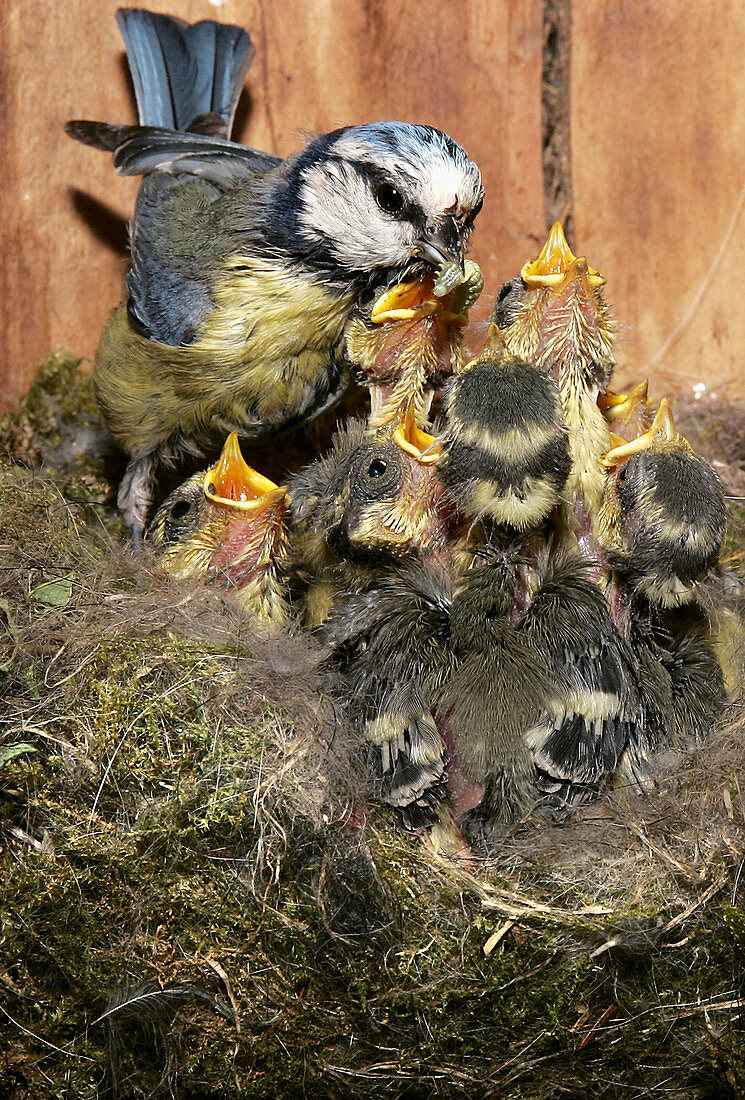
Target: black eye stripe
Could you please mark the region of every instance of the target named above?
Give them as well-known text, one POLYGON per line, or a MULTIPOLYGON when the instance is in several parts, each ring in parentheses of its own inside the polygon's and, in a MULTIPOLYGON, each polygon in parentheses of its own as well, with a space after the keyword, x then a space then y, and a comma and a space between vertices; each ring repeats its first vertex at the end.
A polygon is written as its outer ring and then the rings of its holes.
POLYGON ((395 216, 409 220, 416 223, 424 218, 423 210, 406 196, 413 192, 415 181, 402 170, 398 171, 395 179, 391 179, 387 173, 378 165, 359 160, 347 161, 339 157, 334 157, 347 166, 351 166, 357 173, 368 181, 372 193, 383 210, 387 209, 379 202, 378 195, 379 190, 385 188, 391 188, 401 195, 402 199, 401 207, 395 211, 395 216))

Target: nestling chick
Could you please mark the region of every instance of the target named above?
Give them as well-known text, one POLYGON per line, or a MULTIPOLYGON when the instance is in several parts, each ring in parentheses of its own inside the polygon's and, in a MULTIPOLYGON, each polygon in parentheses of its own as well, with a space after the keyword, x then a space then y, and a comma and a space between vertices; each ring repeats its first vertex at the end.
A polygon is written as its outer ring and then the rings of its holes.
POLYGON ((403 420, 392 433, 372 433, 365 424, 348 424, 335 438, 330 452, 291 480, 295 521, 294 546, 299 569, 306 573, 305 622, 320 625, 333 662, 345 674, 347 709, 379 759, 382 799, 397 808, 409 828, 433 823, 433 807, 444 797, 444 750, 435 714, 437 691, 452 662, 447 643, 450 577, 449 512, 434 466, 437 453, 434 439, 416 426, 412 402, 403 420))
POLYGON ((450 260, 462 265, 465 246, 484 194, 479 169, 450 137, 432 128, 393 121, 346 127, 314 138, 302 151, 283 161, 228 140, 233 112, 250 54, 250 38, 239 28, 206 21, 191 27, 172 17, 127 8, 117 13, 135 83, 141 126, 72 122, 67 127, 70 136, 114 154, 114 166, 122 174, 143 175, 132 226, 128 302, 113 311, 97 350, 94 384, 107 424, 130 460, 117 498, 126 521, 136 536, 142 532, 158 467, 185 452, 192 455, 233 429, 246 438, 312 416, 335 399, 347 384, 343 355, 345 325, 361 293, 432 272, 450 260))
POLYGON ((408 829, 434 824, 437 805, 446 796, 444 743, 440 731, 439 696, 453 666, 449 617, 452 592, 447 578, 441 572, 413 560, 400 562, 372 581, 364 591, 341 599, 320 632, 336 665, 346 677, 348 712, 379 758, 380 799, 396 808, 408 829))
POLYGON ((534 770, 526 737, 542 719, 555 693, 544 659, 539 659, 513 623, 515 596, 514 555, 485 546, 480 553, 480 560, 458 580, 451 611, 451 643, 457 666, 442 694, 443 728, 448 751, 448 782, 455 816, 470 843, 491 847, 505 827, 519 818, 530 806, 534 770))
POLYGON ((445 268, 436 281, 431 275, 422 280, 399 284, 381 293, 370 306, 357 308, 346 329, 346 347, 348 356, 357 367, 370 390, 371 400, 370 427, 379 429, 399 422, 406 409, 412 406, 417 423, 426 422, 434 390, 462 366, 462 330, 467 322, 468 310, 478 297, 483 286, 483 277, 477 265, 468 259, 462 272, 456 272, 456 282, 445 268))
POLYGON ((627 440, 635 438, 650 428, 653 418, 652 400, 648 395, 648 381, 644 380, 636 384, 627 394, 608 390, 598 395, 598 405, 606 420, 614 433, 627 440))
POLYGON ((568 245, 560 222, 555 222, 543 250, 535 260, 524 265, 519 276, 501 287, 491 318, 501 331, 508 351, 551 374, 558 384, 568 433, 571 468, 565 491, 568 503, 563 516, 566 532, 575 536, 577 545, 588 561, 597 556, 596 517, 603 498, 606 476, 602 460, 610 446, 610 429, 598 406, 598 397, 606 388, 613 370, 612 341, 613 326, 601 292, 606 280, 581 257, 575 257, 568 245))
POLYGON ((494 325, 483 352, 453 379, 448 389, 445 404, 447 423, 437 467, 443 484, 460 511, 471 519, 485 519, 520 531, 539 525, 559 503, 571 466, 558 386, 550 376, 508 352, 494 325))
POLYGON ((711 624, 706 613, 695 604, 665 611, 653 606, 642 596, 634 596, 628 611, 628 641, 637 665, 640 700, 640 720, 635 723, 616 773, 617 780, 632 785, 638 792, 650 789, 663 770, 658 761, 663 753, 688 751, 710 733, 726 702, 726 694, 723 673, 711 642, 711 624))
POLYGON ((669 403, 663 398, 650 429, 630 443, 619 439, 604 460, 611 471, 601 517, 608 561, 629 588, 643 595, 651 604, 663 607, 675 607, 695 599, 697 585, 717 564, 726 526, 726 510, 720 482, 710 465, 694 453, 688 441, 677 432, 669 403))
POLYGON ((636 672, 632 652, 612 622, 602 591, 588 576, 588 567, 577 554, 546 557, 541 583, 518 627, 536 663, 545 668, 556 690, 542 718, 526 735, 538 772, 537 783, 546 808, 554 812, 592 797, 615 769, 640 717, 636 672))
POLYGON ((236 433, 231 433, 224 446, 219 461, 208 470, 194 475, 171 494, 160 507, 147 531, 146 538, 160 558, 161 567, 174 576, 203 579, 227 588, 244 610, 251 614, 257 624, 279 626, 288 620, 288 610, 282 573, 286 564, 287 544, 284 516, 288 501, 287 490, 259 474, 246 464, 241 454, 236 433))
POLYGON ((309 581, 305 600, 307 625, 315 625, 325 620, 338 598, 362 590, 403 557, 447 561, 451 514, 434 466, 438 454, 434 439, 417 428, 411 407, 402 423, 392 434, 374 435, 363 422, 350 422, 335 435, 329 453, 290 479, 294 528, 293 542, 299 569, 309 581))
MULTIPOLYGON (((724 533, 725 509, 721 487, 713 470, 677 432, 669 404, 664 398, 647 430, 629 441, 612 435, 613 448, 604 459, 610 473, 599 521, 609 571, 606 598, 615 622, 626 637, 637 665, 641 710, 618 768, 618 778, 642 791, 652 786, 660 770, 657 761, 662 752, 687 750, 710 731, 726 700, 722 671, 712 645, 712 627, 707 614, 696 603, 698 584, 716 566, 724 533)), ((645 389, 637 386, 627 398, 612 407, 616 410, 627 407, 642 424, 648 419, 645 389)), ((617 413, 610 418, 614 426, 623 421, 617 413)))

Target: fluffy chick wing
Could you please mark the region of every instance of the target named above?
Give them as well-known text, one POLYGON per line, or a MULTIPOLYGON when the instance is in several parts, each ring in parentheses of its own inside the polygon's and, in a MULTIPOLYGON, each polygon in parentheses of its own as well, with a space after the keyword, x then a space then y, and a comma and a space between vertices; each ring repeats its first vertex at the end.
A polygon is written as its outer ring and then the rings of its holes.
POLYGON ((348 707, 368 742, 378 747, 382 777, 381 792, 383 800, 401 810, 405 823, 414 828, 433 823, 432 807, 445 796, 445 750, 435 716, 438 693, 452 666, 449 638, 450 593, 446 580, 427 568, 415 563, 401 565, 394 573, 369 586, 366 591, 345 600, 323 627, 323 636, 346 680, 348 707))

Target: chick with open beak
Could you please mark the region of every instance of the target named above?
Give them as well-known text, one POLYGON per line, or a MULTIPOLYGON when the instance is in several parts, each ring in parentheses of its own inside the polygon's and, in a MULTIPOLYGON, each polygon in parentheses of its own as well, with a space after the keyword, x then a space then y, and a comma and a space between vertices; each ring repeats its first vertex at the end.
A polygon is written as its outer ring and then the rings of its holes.
POLYGON ((356 310, 346 328, 346 351, 370 390, 371 402, 370 427, 381 429, 399 422, 407 409, 412 406, 416 423, 426 423, 434 391, 462 365, 462 333, 468 319, 468 311, 483 289, 483 276, 474 261, 466 260, 462 269, 454 264, 446 266, 439 275, 397 284, 381 293, 372 303, 356 310))
MULTIPOLYGON (((594 796, 615 768, 627 742, 635 713, 636 691, 632 656, 611 620, 601 589, 592 581, 587 560, 554 535, 573 469, 560 387, 551 373, 509 351, 495 324, 481 354, 451 381, 445 403, 447 425, 438 466, 445 487, 464 515, 478 521, 486 543, 475 551, 475 566, 458 579, 453 604, 453 645, 459 666, 448 691, 454 741, 448 773, 456 778, 453 804, 468 837, 491 844, 504 826, 528 800, 528 787, 543 808, 553 814, 594 796)), ((598 460, 601 478, 606 470, 598 460)))
POLYGON ((713 469, 704 459, 694 454, 690 442, 678 433, 668 400, 663 398, 648 430, 629 442, 615 436, 604 461, 610 475, 600 517, 608 562, 629 588, 644 595, 654 606, 675 607, 695 600, 697 585, 717 564, 725 532, 726 512, 722 487, 713 469))
MULTIPOLYGON (((604 460, 609 472, 605 497, 599 518, 609 571, 606 596, 615 620, 630 645, 638 667, 640 711, 617 771, 621 781, 643 791, 655 783, 662 752, 687 750, 710 731, 727 698, 722 671, 716 654, 711 617, 698 602, 700 584, 717 565, 725 527, 725 505, 717 475, 676 429, 669 402, 664 398, 647 429, 628 441, 613 433, 611 449, 604 460)), ((613 408, 634 407, 634 392, 613 408)))
POLYGON ((519 275, 501 287, 491 318, 501 331, 507 350, 552 375, 559 387, 569 441, 571 468, 565 490, 567 502, 562 519, 568 537, 573 534, 580 549, 589 561, 596 557, 596 519, 604 494, 606 471, 601 460, 610 448, 610 428, 598 405, 598 398, 606 389, 614 367, 612 348, 613 326, 602 292, 606 280, 581 257, 576 257, 568 245, 560 222, 555 222, 539 257, 523 266, 519 275))
POLYGON ((381 800, 397 809, 409 828, 431 824, 437 803, 444 797, 444 747, 435 716, 437 693, 451 663, 448 641, 450 512, 435 467, 438 449, 433 437, 418 427, 412 402, 399 422, 377 433, 360 423, 348 425, 335 436, 330 453, 291 480, 298 572, 305 576, 305 619, 309 625, 318 625, 332 664, 342 676, 345 705, 376 761, 381 800))
POLYGON ((287 537, 284 519, 289 500, 287 491, 248 466, 241 453, 237 435, 234 431, 228 436, 217 463, 206 471, 194 475, 173 492, 161 505, 147 531, 146 539, 158 556, 162 568, 175 577, 201 579, 225 588, 259 625, 278 626, 288 621, 288 612, 283 575, 287 552, 287 537))
POLYGON ((361 421, 348 422, 334 437, 329 453, 291 478, 294 554, 297 572, 305 587, 304 602, 306 625, 316 626, 327 618, 339 598, 362 589, 398 560, 406 558, 447 558, 450 512, 434 466, 440 449, 433 438, 417 426, 412 402, 400 423, 376 434, 361 421))
POLYGON ((632 440, 650 428, 654 415, 653 402, 648 393, 648 380, 641 380, 625 394, 608 389, 598 395, 598 405, 613 433, 626 440, 632 440))

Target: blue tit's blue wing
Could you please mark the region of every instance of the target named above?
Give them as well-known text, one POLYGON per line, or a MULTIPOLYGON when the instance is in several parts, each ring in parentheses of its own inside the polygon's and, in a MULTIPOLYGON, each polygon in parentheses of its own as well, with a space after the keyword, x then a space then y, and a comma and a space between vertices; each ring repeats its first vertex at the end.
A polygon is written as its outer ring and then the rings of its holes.
POLYGON ((215 262, 229 251, 229 219, 223 219, 219 233, 204 219, 212 204, 234 188, 241 187, 246 200, 240 215, 244 233, 250 233, 253 183, 275 170, 281 159, 230 141, 201 134, 184 133, 151 127, 120 126, 77 119, 66 124, 67 134, 82 143, 113 153, 116 169, 123 175, 144 175, 131 227, 131 268, 127 277, 129 316, 136 331, 145 337, 176 346, 189 343, 211 308, 209 292, 215 262))
POLYGON ((211 296, 212 275, 220 259, 218 242, 210 236, 204 217, 212 204, 223 193, 214 183, 201 179, 177 177, 156 171, 145 178, 139 191, 131 231, 131 266, 127 275, 128 311, 131 323, 140 335, 175 347, 191 343, 205 318, 215 308, 211 296))
POLYGON ((164 127, 176 130, 186 130, 198 117, 208 113, 220 117, 222 136, 229 135, 236 103, 254 52, 249 35, 241 27, 208 20, 189 25, 180 19, 139 9, 120 9, 117 13, 117 21, 124 40, 135 90, 140 122, 144 125, 164 127))
POLYGON ((125 175, 143 175, 131 232, 132 266, 127 278, 129 318, 138 334, 176 347, 191 342, 212 307, 210 292, 215 267, 230 248, 222 234, 218 243, 204 224, 204 216, 215 200, 237 183, 249 182, 273 170, 280 159, 228 140, 236 104, 253 52, 249 36, 239 27, 206 20, 190 26, 180 19, 137 9, 123 9, 116 13, 131 68, 141 126, 123 126, 81 121, 67 123, 67 133, 79 141, 113 152, 116 170, 125 175))
POLYGON ((182 133, 146 127, 131 127, 123 140, 118 143, 114 153, 114 166, 121 175, 144 175, 156 171, 177 175, 193 175, 224 185, 236 180, 250 178, 267 173, 281 163, 281 158, 232 141, 200 134, 182 133))
POLYGON ((248 179, 263 175, 277 167, 281 162, 281 158, 226 139, 198 133, 187 133, 155 127, 120 125, 84 120, 72 120, 64 126, 68 136, 89 146, 113 153, 114 166, 121 175, 145 175, 157 171, 173 175, 195 175, 224 186, 241 179, 248 179))

